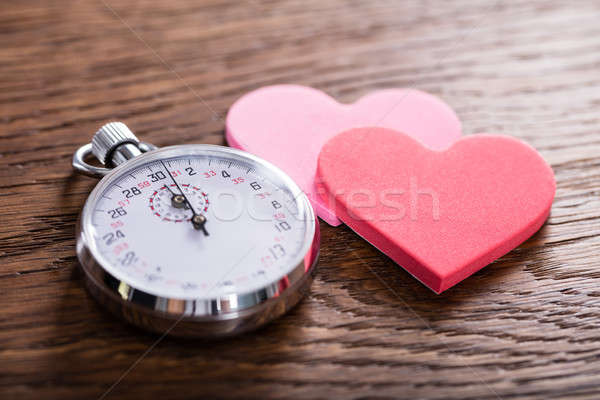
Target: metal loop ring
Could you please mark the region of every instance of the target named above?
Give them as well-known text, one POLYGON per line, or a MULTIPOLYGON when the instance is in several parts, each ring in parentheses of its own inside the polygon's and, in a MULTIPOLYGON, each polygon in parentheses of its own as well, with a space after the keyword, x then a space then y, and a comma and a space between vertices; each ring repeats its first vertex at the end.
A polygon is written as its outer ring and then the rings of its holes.
POLYGON ((111 171, 109 168, 97 167, 91 165, 85 162, 85 158, 92 154, 92 143, 87 144, 82 146, 74 153, 72 163, 73 168, 79 172, 83 174, 91 177, 102 178, 111 171))
MULTIPOLYGON (((102 178, 111 171, 111 169, 102 167, 96 167, 85 162, 85 158, 92 154, 92 143, 81 146, 73 155, 72 166, 78 171, 83 174, 91 177, 102 178)), ((155 145, 145 142, 141 142, 136 145, 143 153, 157 149, 155 145)))

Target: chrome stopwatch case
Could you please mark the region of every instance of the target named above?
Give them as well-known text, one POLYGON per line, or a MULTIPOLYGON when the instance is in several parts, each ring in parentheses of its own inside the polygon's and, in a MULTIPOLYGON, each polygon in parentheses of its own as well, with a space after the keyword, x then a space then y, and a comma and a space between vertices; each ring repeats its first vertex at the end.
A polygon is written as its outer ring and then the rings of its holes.
POLYGON ((272 164, 243 151, 216 145, 185 145, 159 148, 140 142, 123 123, 109 123, 98 131, 90 144, 83 146, 74 155, 72 166, 83 174, 103 177, 85 203, 78 225, 77 253, 89 291, 104 305, 133 324, 158 332, 182 336, 214 337, 231 335, 254 329, 286 312, 306 294, 316 267, 319 245, 319 226, 307 197, 288 176, 272 164), (92 152, 106 168, 93 167, 84 160, 92 152))

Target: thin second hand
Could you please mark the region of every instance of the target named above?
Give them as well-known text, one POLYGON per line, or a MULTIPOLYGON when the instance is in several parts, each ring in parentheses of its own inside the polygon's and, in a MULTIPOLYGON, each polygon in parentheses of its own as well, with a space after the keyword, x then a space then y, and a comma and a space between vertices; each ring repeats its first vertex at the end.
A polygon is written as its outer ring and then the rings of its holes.
MULTIPOLYGON (((160 162, 167 173, 185 200, 191 211, 193 215, 192 219, 192 223, 196 229, 202 229, 203 233, 208 237, 208 233, 205 228, 204 225, 206 221, 206 217, 202 215, 196 213, 192 204, 187 197, 171 173, 162 160, 160 162), (196 224, 195 220, 201 217, 201 222, 196 224)), ((169 189, 173 195, 173 191, 169 189)))
MULTIPOLYGON (((168 175, 176 186, 180 193, 188 204, 194 216, 196 216, 197 215, 192 205, 189 201, 179 185, 161 159, 160 161, 168 175)), ((170 192, 174 194, 172 191, 170 192)))
POLYGON ((172 195, 176 195, 173 191, 169 186, 170 185, 165 184, 164 186, 172 195))

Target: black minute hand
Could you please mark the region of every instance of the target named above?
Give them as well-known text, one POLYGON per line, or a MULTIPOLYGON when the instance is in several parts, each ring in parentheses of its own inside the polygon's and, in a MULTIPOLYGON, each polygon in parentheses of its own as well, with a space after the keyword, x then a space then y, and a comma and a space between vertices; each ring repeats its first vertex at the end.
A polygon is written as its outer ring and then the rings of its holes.
MULTIPOLYGON (((176 186, 184 200, 187 205, 192 212, 193 215, 191 220, 193 227, 197 230, 202 230, 205 236, 209 235, 205 227, 207 221, 205 216, 201 214, 196 213, 191 203, 188 199, 183 191, 171 173, 162 160, 160 160, 161 163, 168 175, 176 186)), ((179 195, 173 195, 173 202, 175 199, 179 195)))

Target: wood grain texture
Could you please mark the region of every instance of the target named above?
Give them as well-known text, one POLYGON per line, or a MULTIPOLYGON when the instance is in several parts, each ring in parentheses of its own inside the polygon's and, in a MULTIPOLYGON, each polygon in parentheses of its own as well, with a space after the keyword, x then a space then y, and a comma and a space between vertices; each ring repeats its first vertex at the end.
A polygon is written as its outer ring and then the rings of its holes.
POLYGON ((533 144, 555 169, 558 191, 549 222, 527 243, 442 295, 436 296, 345 227, 323 227, 320 269, 310 296, 289 314, 258 332, 231 340, 209 343, 168 338, 162 341, 115 386, 104 398, 244 398, 600 399, 600 58, 600 1, 515 0, 494 2, 475 0, 435 1, 361 1, 105 0, 2 0, 0 12, 0 399, 100 398, 157 338, 121 323, 98 306, 84 290, 74 251, 75 221, 85 199, 97 181, 71 173, 71 155, 104 122, 123 119, 142 139, 161 145, 188 143, 224 143, 222 118, 236 97, 263 85, 292 82, 317 87, 348 103, 376 88, 413 86, 440 96, 457 110, 467 134, 488 132, 512 135, 533 144))

